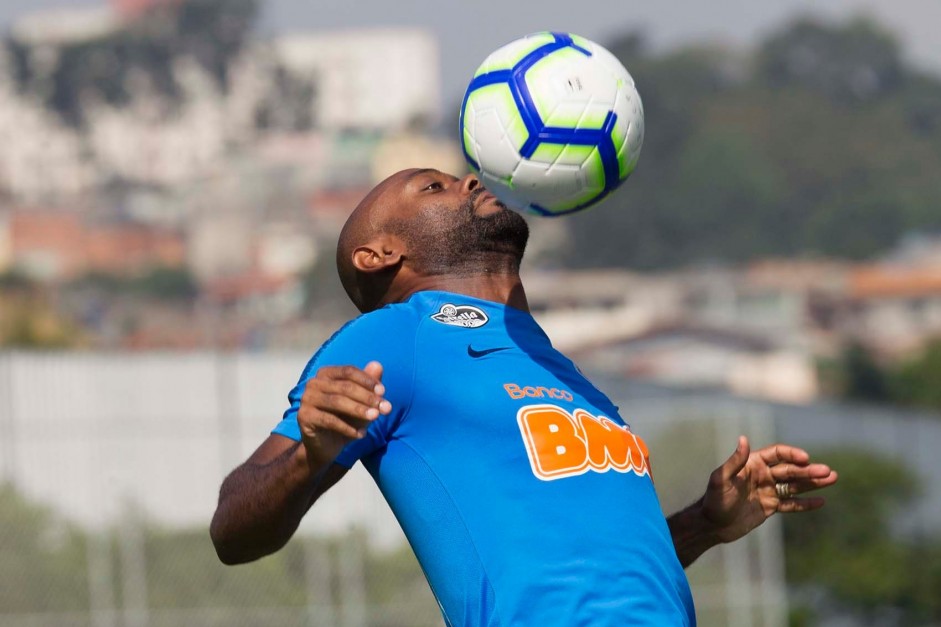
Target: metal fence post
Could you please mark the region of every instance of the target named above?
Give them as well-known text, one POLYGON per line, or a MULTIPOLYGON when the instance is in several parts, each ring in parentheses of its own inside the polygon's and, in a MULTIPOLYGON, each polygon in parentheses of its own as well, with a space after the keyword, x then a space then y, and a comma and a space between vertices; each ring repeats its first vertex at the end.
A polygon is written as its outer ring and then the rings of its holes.
MULTIPOLYGON (((756 535, 761 586, 760 590, 762 614, 762 624, 768 627, 786 627, 788 618, 788 606, 786 582, 784 546, 782 522, 779 516, 775 515, 765 522, 756 535)), ((766 406, 752 406, 749 415, 750 432, 756 445, 763 447, 777 441, 773 418, 773 410, 766 406)))
POLYGON ((215 362, 214 366, 220 439, 220 450, 224 473, 228 473, 231 468, 240 463, 241 429, 239 410, 239 402, 238 353, 217 349, 215 355, 215 362))
POLYGON ((344 538, 339 547, 339 574, 341 603, 340 608, 343 627, 366 627, 367 621, 367 597, 365 588, 366 552, 362 543, 366 538, 357 533, 357 529, 353 527, 350 533, 344 538))
POLYGON ((140 519, 136 509, 131 507, 129 513, 119 525, 118 537, 119 541, 121 569, 121 585, 124 622, 124 627, 147 627, 149 622, 146 557, 140 519))
POLYGON ((0 457, 2 461, 0 465, 0 482, 15 484, 16 480, 16 462, 17 458, 16 423, 13 382, 14 355, 9 352, 0 352, 0 457))
MULTIPOLYGON (((751 615, 753 603, 751 590, 752 582, 748 552, 748 539, 744 538, 736 542, 722 545, 722 553, 725 571, 726 606, 729 626, 734 627, 751 627, 751 615)), ((724 463, 731 452, 730 447, 741 433, 742 423, 739 407, 727 403, 723 409, 723 415, 717 419, 716 438, 716 465, 724 463)))
POLYGON ((305 538, 302 543, 308 603, 307 608, 307 624, 311 627, 336 627, 337 623, 332 599, 331 568, 329 552, 327 548, 312 538, 305 538))
POLYGON ((117 622, 116 618, 111 545, 111 539, 106 531, 88 533, 86 542, 89 594, 90 624, 94 627, 116 627, 117 622))

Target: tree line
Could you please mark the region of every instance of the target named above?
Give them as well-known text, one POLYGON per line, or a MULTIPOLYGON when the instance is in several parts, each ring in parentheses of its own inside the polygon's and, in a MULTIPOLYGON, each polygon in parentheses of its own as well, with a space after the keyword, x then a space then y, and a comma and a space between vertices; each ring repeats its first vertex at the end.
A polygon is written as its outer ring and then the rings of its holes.
POLYGON ((645 107, 646 139, 637 169, 620 191, 596 208, 569 218, 570 244, 563 265, 579 268, 608 267, 659 269, 704 262, 733 263, 769 256, 823 256, 863 260, 883 254, 908 233, 941 231, 941 189, 936 180, 941 168, 941 77, 914 68, 904 60, 898 40, 877 23, 863 18, 833 26, 802 18, 771 34, 751 52, 712 46, 687 47, 660 54, 649 53, 640 34, 625 35, 608 44, 634 76, 645 107))

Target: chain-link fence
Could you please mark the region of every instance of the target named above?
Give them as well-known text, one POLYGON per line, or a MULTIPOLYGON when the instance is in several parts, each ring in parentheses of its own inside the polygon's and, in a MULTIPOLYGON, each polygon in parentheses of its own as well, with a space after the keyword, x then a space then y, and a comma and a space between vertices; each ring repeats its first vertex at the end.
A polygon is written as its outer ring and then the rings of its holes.
MULTIPOLYGON (((285 407, 285 396, 309 356, 301 354, 61 354, 1 353, 0 362, 0 624, 11 627, 76 625, 146 627, 213 625, 421 626, 442 624, 437 606, 396 522, 367 474, 358 466, 308 514, 296 538, 280 553, 249 565, 230 568, 217 562, 207 532, 221 479, 265 438, 285 407)), ((598 382, 621 407, 622 415, 649 443, 654 474, 665 511, 672 511, 699 497, 709 471, 731 454, 738 433, 747 433, 757 446, 775 441, 775 423, 790 437, 813 439, 814 430, 805 428, 813 412, 709 396, 692 396, 613 381, 598 382)), ((701 625, 782 626, 788 623, 781 524, 775 517, 746 539, 706 553, 689 571, 701 625)), ((940 499, 930 495, 918 520, 929 520, 940 499)), ((938 436, 928 424, 922 443, 938 436)))

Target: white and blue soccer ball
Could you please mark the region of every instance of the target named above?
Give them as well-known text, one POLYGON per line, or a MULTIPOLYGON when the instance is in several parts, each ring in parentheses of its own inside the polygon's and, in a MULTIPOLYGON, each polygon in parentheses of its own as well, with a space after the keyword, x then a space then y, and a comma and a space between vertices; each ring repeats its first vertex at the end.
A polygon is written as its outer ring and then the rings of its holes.
POLYGON ((638 160, 644 136, 643 106, 631 75, 611 53, 598 44, 573 34, 552 32, 534 33, 505 45, 487 57, 476 72, 465 93, 460 115, 460 129, 465 159, 489 190, 510 207, 545 216, 558 216, 582 210, 606 197, 632 173, 638 160))

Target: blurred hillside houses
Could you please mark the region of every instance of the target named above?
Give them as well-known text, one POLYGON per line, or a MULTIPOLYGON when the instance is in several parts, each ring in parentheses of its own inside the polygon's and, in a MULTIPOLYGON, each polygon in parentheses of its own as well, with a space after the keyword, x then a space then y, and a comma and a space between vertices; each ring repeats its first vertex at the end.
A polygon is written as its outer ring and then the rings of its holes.
POLYGON ((322 34, 294 34, 263 42, 252 33, 259 6, 252 0, 171 0, 140 2, 116 1, 109 6, 48 11, 26 16, 14 24, 0 52, 0 191, 17 203, 49 202, 118 189, 163 188, 203 182, 240 158, 260 168, 267 166, 260 145, 283 136, 328 135, 320 164, 304 159, 303 167, 328 165, 333 155, 332 139, 347 133, 378 135, 427 129, 441 118, 437 41, 419 29, 382 29, 322 34))
POLYGON ((463 167, 458 146, 433 132, 442 117, 437 42, 427 31, 394 28, 324 33, 294 33, 263 40, 256 32, 258 0, 116 0, 96 6, 38 11, 18 19, 0 43, 0 275, 22 276, 49 292, 42 299, 83 330, 82 345, 143 349, 164 347, 308 345, 319 337, 321 325, 308 319, 316 314, 329 326, 350 312, 333 277, 321 281, 322 264, 331 263, 336 234, 351 209, 379 179, 400 168, 420 164, 454 171, 463 167))
POLYGON ((810 402, 821 394, 817 361, 837 358, 849 345, 863 345, 884 361, 892 362, 911 357, 941 336, 941 266, 938 262, 941 240, 918 239, 909 242, 884 261, 866 264, 830 261, 764 260, 739 268, 692 270, 659 274, 638 274, 616 271, 548 273, 528 277, 528 295, 540 321, 558 348, 572 355, 579 364, 594 371, 675 385, 726 390, 742 395, 796 403, 810 402))
POLYGON ((15 212, 0 228, 7 246, 7 260, 32 276, 44 279, 71 279, 93 272, 121 274, 131 272, 140 272, 154 266, 183 267, 186 261, 185 243, 181 233, 173 230, 150 227, 132 222, 109 221, 101 223, 73 211, 52 211, 37 210, 28 212, 15 212))
MULTIPOLYGON (((108 349, 313 349, 354 312, 336 279, 333 256, 337 233, 351 210, 378 180, 399 169, 421 165, 453 172, 467 171, 442 102, 438 44, 428 32, 403 28, 280 35, 266 40, 256 34, 259 0, 115 0, 108 5, 39 12, 19 19, 0 44, 0 298, 0 345, 31 347, 44 335, 30 330, 33 319, 57 318, 58 328, 76 330, 69 345, 108 349)), ((769 243, 782 231, 793 238, 810 219, 814 189, 836 189, 841 226, 867 206, 833 187, 855 166, 844 158, 831 178, 813 176, 811 186, 766 184, 785 170, 770 166, 736 188, 735 177, 763 158, 743 137, 762 136, 762 125, 712 140, 734 120, 757 124, 778 99, 765 100, 766 83, 712 82, 695 98, 671 89, 699 88, 685 76, 710 77, 709 56, 643 57, 631 49, 646 98, 657 112, 645 150, 653 164, 604 208, 563 221, 534 220, 525 274, 530 305, 556 345, 591 371, 695 388, 720 389, 784 402, 807 403, 825 392, 818 365, 859 344, 887 363, 907 359, 941 336, 941 241, 926 235, 904 241, 889 253, 833 259, 825 248, 793 246, 771 259, 769 243), (694 160, 666 149, 675 129, 694 128, 693 121, 670 123, 672 102, 698 102, 715 92, 719 100, 703 111, 732 109, 690 136, 694 160), (808 194, 794 200, 796 210, 760 218, 756 198, 774 205, 785 189, 808 194), (732 253, 721 262, 695 266, 715 250, 701 247, 712 236, 732 253), (719 89, 757 89, 761 96, 751 116, 737 112, 749 99, 719 89), (622 266, 601 270, 586 262, 598 251, 622 266), (724 196, 712 188, 716 180, 732 181, 724 196), (647 247, 647 265, 629 256, 647 247), (644 274, 620 268, 673 268, 644 274), (756 237, 766 243, 746 255, 756 237), (786 259, 808 249, 814 257, 786 259), (672 263, 653 264, 664 251, 672 263)), ((790 159, 791 139, 779 144, 786 164, 803 164, 807 150, 790 159)), ((925 187, 915 209, 930 218, 931 190, 925 187)), ((813 28, 823 41, 842 42, 840 30, 813 28)), ((805 94, 815 117, 824 105, 818 95, 805 94)), ((798 42, 807 25, 799 23, 784 34, 798 42)), ((881 236, 882 213, 868 216, 881 236)), ((913 233, 933 223, 911 219, 913 233)), ((927 152, 929 141, 919 136, 917 147, 927 152)))

